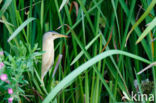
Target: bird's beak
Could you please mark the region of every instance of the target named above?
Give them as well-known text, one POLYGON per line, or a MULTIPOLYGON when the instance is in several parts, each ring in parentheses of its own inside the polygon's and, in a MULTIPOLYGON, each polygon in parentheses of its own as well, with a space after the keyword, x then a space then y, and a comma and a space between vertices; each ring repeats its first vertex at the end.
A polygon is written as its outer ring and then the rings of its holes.
POLYGON ((68 38, 70 36, 59 34, 58 35, 57 33, 56 38, 62 38, 63 37, 68 38))

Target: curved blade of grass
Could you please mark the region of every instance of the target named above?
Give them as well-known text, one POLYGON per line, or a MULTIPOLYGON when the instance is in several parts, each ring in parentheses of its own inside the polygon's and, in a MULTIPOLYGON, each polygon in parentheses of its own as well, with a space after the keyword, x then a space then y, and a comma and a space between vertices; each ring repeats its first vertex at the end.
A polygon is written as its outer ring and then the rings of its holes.
MULTIPOLYGON (((74 59, 70 65, 71 66, 77 61, 80 59, 80 58, 84 53, 82 50, 74 59)), ((97 40, 100 35, 101 34, 97 35, 97 36, 93 38, 93 40, 89 42, 87 46, 85 48, 87 51, 91 45, 97 40)))
POLYGON ((67 4, 68 0, 63 0, 59 9, 59 13, 61 11, 63 7, 67 4))
POLYGON ((156 4, 156 0, 152 0, 151 4, 149 5, 147 9, 144 13, 139 19, 133 26, 129 32, 127 36, 125 46, 127 45, 127 40, 128 42, 129 37, 132 32, 144 19, 150 12, 155 5, 156 4))
POLYGON ((28 19, 18 27, 15 31, 16 32, 12 32, 14 33, 9 37, 8 42, 9 42, 18 35, 19 32, 29 23, 34 20, 36 19, 34 18, 30 18, 28 19))
POLYGON ((144 31, 141 35, 136 42, 137 45, 150 31, 156 26, 156 16, 153 21, 152 19, 152 21, 149 25, 144 31))
POLYGON ((12 1, 13 0, 6 0, 5 3, 0 11, 0 19, 1 17, 8 7, 12 1))
POLYGON ((96 63, 103 59, 107 57, 115 54, 119 54, 127 56, 132 58, 135 59, 139 60, 146 63, 150 64, 151 62, 139 56, 123 51, 117 50, 110 50, 105 52, 104 52, 96 56, 89 60, 88 61, 77 68, 63 79, 57 86, 53 89, 52 90, 44 100, 43 103, 48 103, 53 99, 54 99, 55 96, 66 86, 71 82, 78 76, 83 72, 96 63))

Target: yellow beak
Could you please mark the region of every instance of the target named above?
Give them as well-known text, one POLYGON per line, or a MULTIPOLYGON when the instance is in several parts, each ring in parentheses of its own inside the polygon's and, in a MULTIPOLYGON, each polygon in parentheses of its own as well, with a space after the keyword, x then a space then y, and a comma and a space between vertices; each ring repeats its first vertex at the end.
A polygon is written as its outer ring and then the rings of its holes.
POLYGON ((56 37, 59 38, 63 37, 68 38, 70 36, 59 34, 57 34, 56 37))

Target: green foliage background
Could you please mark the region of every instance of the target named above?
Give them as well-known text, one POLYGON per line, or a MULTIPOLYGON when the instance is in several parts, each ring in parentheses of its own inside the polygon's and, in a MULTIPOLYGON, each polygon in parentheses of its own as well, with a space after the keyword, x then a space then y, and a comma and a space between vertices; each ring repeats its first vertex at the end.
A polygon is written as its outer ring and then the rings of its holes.
MULTIPOLYGON (((156 22, 155 18, 156 8, 155 9, 156 0, 74 0, 18 0, 0 0, 1 9, 0 10, 0 47, 6 52, 5 55, 6 66, 12 63, 7 57, 9 55, 14 58, 15 65, 18 65, 17 59, 21 60, 21 65, 24 65, 23 61, 27 64, 25 69, 29 69, 21 72, 22 79, 16 82, 15 86, 19 88, 14 95, 15 99, 14 102, 20 102, 25 103, 29 102, 38 103, 42 102, 47 103, 51 101, 56 103, 91 103, 124 102, 129 101, 133 102, 133 100, 122 100, 123 92, 127 94, 131 99, 131 91, 137 91, 134 85, 134 80, 137 80, 139 92, 143 93, 142 85, 141 81, 148 79, 153 86, 147 86, 155 96, 156 100, 156 67, 153 67, 147 71, 143 72, 141 75, 137 75, 138 72, 156 60, 156 50, 155 52, 156 44, 156 31, 155 26, 156 22), (41 55, 45 52, 41 52, 42 44, 42 35, 48 31, 56 31, 71 37, 67 39, 59 39, 55 41, 55 64, 46 76, 43 85, 40 80, 41 68, 41 55), (53 71, 60 54, 64 56, 54 77, 52 77, 53 71), (26 80, 28 82, 24 86, 20 86, 22 80, 26 80), (135 44, 139 37, 140 37, 139 41, 137 45, 135 44), (127 34, 131 34, 128 39, 127 34), (59 9, 62 4, 62 8, 60 11, 59 9), (125 46, 127 39, 127 45, 125 46)), ((10 73, 11 77, 17 79, 14 73, 10 73)), ((4 97, 3 92, 0 98, 4 97)), ((12 67, 9 69, 18 69, 13 67, 12 67)))

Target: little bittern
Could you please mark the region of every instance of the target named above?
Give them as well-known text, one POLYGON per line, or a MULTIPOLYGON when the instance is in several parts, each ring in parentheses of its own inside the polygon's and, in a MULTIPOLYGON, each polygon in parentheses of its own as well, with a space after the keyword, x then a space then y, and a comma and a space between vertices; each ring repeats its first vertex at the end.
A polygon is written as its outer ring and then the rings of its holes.
POLYGON ((53 31, 49 31, 51 32, 46 32, 43 37, 42 50, 46 52, 42 55, 42 67, 41 76, 41 80, 45 79, 44 78, 44 77, 51 67, 53 65, 54 61, 54 40, 58 38, 65 37, 69 37, 64 35, 63 35, 53 31))

